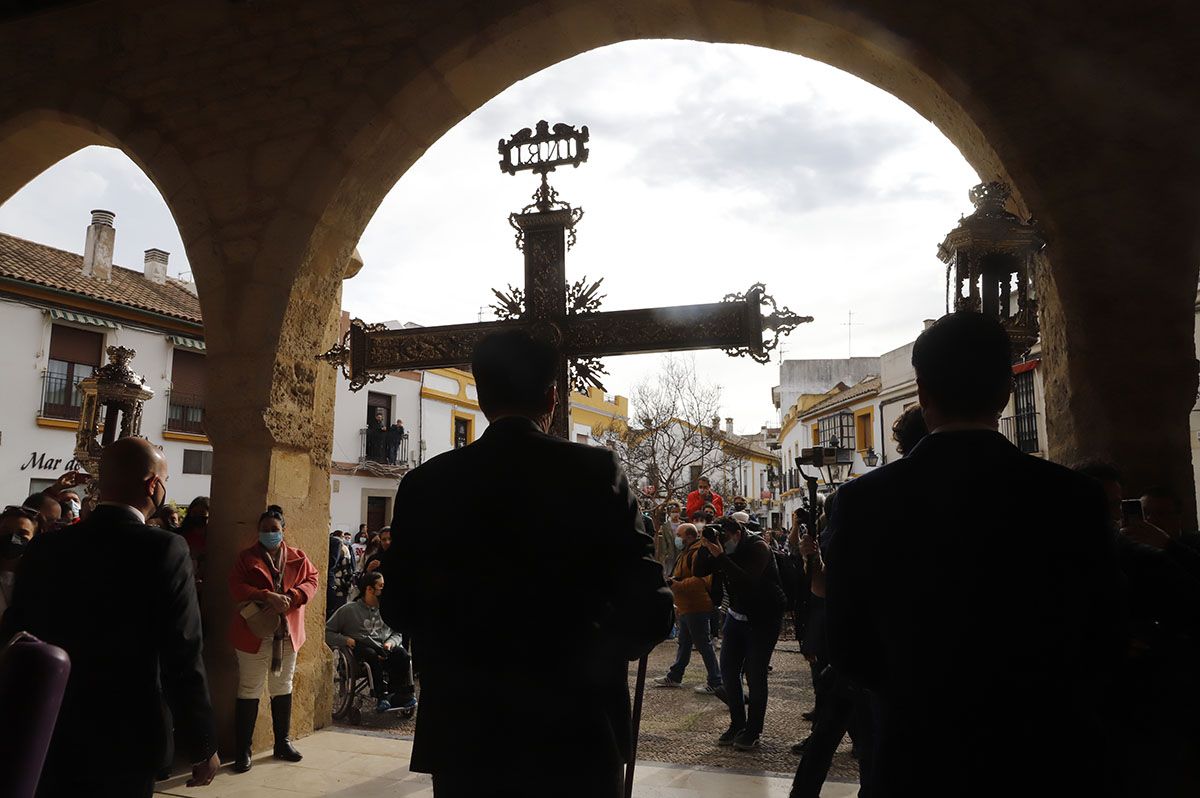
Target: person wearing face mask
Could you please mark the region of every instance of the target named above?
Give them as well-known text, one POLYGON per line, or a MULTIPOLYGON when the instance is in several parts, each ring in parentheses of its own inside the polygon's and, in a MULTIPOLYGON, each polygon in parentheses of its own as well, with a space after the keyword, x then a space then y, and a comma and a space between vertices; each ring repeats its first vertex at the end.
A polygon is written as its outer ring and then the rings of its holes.
POLYGON ((289 741, 292 684, 297 652, 305 642, 305 606, 312 598, 318 587, 317 569, 301 549, 287 545, 284 540, 285 520, 281 507, 272 504, 259 518, 257 542, 240 553, 229 577, 231 594, 237 607, 231 627, 231 639, 237 656, 239 680, 235 710, 235 772, 244 773, 251 768, 251 747, 261 694, 265 683, 270 697, 274 736, 274 758, 291 762, 301 761, 302 757, 289 741))
POLYGON ((142 438, 122 438, 106 446, 100 456, 99 503, 82 522, 34 538, 25 548, 15 582, 11 604, 0 623, 0 639, 7 640, 20 629, 67 651, 71 661, 70 675, 39 785, 38 796, 96 795, 150 798, 155 776, 164 761, 171 732, 164 724, 163 699, 169 707, 180 749, 193 764, 191 786, 209 784, 217 771, 216 737, 204 662, 200 615, 187 546, 179 536, 144 523, 166 502, 167 463, 161 451, 142 438), (136 579, 103 579, 110 574, 136 574, 136 579), (115 719, 98 729, 100 719, 115 719))
POLYGON ((720 528, 714 540, 706 537, 701 543, 711 555, 711 567, 723 580, 729 599, 720 659, 722 680, 727 693, 731 720, 730 728, 717 740, 719 745, 732 746, 738 750, 752 750, 759 747, 767 705, 767 677, 770 659, 779 636, 786 600, 773 554, 761 537, 750 534, 732 518, 722 518, 717 524, 720 528), (741 681, 744 672, 749 689, 749 714, 743 701, 741 681))
POLYGON ((686 512, 689 517, 695 512, 701 509, 705 504, 712 504, 714 508, 714 516, 719 517, 723 515, 723 498, 712 490, 710 479, 706 476, 700 476, 697 481, 697 489, 690 492, 687 497, 686 506, 686 512))
POLYGON ((0 514, 0 617, 4 613, 12 599, 16 566, 26 546, 40 530, 41 518, 35 510, 21 506, 8 506, 0 514))
POLYGON ((61 515, 60 522, 64 525, 76 523, 80 520, 82 509, 82 503, 78 494, 73 490, 68 490, 60 494, 58 498, 61 508, 61 515))
POLYGON ((748 513, 748 502, 743 496, 734 496, 731 501, 732 505, 727 514, 731 516, 736 512, 748 513))
POLYGON ((206 552, 207 532, 210 510, 210 502, 208 496, 198 496, 191 501, 182 522, 176 531, 186 540, 196 569, 198 587, 203 577, 206 552))
POLYGON ((700 534, 694 524, 680 524, 677 529, 676 548, 680 550, 673 573, 667 582, 673 593, 679 628, 677 657, 667 674, 653 681, 656 687, 670 688, 681 687, 693 646, 700 654, 707 672, 707 683, 694 688, 695 692, 717 696, 724 700, 721 675, 709 634, 709 616, 715 608, 710 594, 714 578, 708 565, 709 551, 700 545, 700 534), (696 575, 698 569, 710 571, 709 575, 701 577, 696 575))

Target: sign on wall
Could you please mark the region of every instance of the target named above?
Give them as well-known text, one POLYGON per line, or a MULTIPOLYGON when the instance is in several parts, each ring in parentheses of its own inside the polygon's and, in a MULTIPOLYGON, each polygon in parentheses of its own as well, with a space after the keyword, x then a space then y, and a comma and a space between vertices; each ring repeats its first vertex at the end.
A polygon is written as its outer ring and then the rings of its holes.
POLYGON ((47 453, 34 451, 30 456, 20 467, 21 471, 31 470, 59 472, 84 470, 80 464, 73 458, 59 458, 49 457, 47 453))

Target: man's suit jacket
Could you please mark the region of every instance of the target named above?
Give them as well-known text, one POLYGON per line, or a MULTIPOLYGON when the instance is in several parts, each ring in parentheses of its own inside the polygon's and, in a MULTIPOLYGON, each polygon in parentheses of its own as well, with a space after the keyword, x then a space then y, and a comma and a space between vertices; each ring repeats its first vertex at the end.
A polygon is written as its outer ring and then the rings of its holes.
POLYGON ((77 773, 92 767, 99 778, 114 771, 155 773, 163 764, 171 731, 165 729, 161 704, 164 692, 185 752, 193 762, 208 758, 216 749, 211 705, 202 655, 201 623, 188 547, 180 535, 141 523, 132 510, 101 504, 82 522, 34 538, 18 565, 13 601, 1 624, 3 641, 21 629, 66 650, 71 660, 70 676, 44 772, 60 769, 77 773))
POLYGON ((1120 657, 1122 642, 1122 580, 1115 560, 1114 533, 1099 484, 1060 466, 1023 454, 995 431, 973 430, 931 434, 907 457, 850 482, 838 490, 828 529, 826 606, 831 663, 847 677, 873 691, 878 711, 877 796, 936 795, 940 786, 954 795, 1027 794, 1042 787, 1104 789, 1104 755, 1095 716, 1103 674, 1120 657))
POLYGON ((383 615, 390 627, 411 634, 422 687, 411 766, 414 771, 450 773, 468 765, 511 772, 512 768, 619 764, 630 755, 630 714, 627 665, 669 635, 673 602, 627 482, 610 450, 569 443, 541 433, 528 418, 508 417, 496 420, 475 443, 435 458, 405 476, 397 491, 390 549, 384 555, 383 615), (450 510, 440 518, 429 513, 431 506, 450 510))

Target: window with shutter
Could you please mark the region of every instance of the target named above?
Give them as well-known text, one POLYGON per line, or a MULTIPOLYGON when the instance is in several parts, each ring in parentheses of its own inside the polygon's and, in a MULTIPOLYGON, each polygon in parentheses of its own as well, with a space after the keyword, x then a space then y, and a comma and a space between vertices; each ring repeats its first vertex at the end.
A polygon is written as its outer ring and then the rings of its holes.
POLYGON ((43 386, 42 417, 75 420, 80 418, 81 398, 78 388, 79 381, 91 375, 100 364, 104 345, 104 337, 102 333, 56 324, 52 327, 47 367, 43 386))
POLYGON ((173 353, 171 386, 167 425, 168 430, 196 434, 204 434, 203 423, 206 387, 205 364, 204 355, 177 348, 173 353))

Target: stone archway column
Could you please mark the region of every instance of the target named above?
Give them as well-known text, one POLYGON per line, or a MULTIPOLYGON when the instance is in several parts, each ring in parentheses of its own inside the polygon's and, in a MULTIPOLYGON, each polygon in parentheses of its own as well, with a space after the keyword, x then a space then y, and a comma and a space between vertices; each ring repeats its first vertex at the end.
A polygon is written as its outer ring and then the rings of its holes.
POLYGON ((1123 205, 1113 195, 1064 199, 1050 235, 1052 267, 1040 282, 1047 424, 1051 460, 1070 465, 1089 459, 1109 460, 1123 472, 1126 497, 1135 497, 1152 484, 1168 486, 1183 499, 1185 518, 1195 518, 1195 487, 1191 458, 1189 417, 1197 395, 1197 364, 1195 347, 1197 259, 1185 202, 1169 207, 1153 204, 1154 191, 1129 191, 1125 215, 1117 212, 1123 205))
MULTIPOLYGON (((329 470, 332 441, 335 370, 315 360, 321 340, 328 346, 336 337, 341 295, 340 284, 333 284, 327 292, 311 294, 311 315, 288 312, 284 326, 274 337, 259 330, 253 335, 216 336, 208 352, 208 391, 205 423, 214 451, 210 520, 203 604, 207 668, 223 755, 232 752, 232 719, 237 680, 236 658, 228 634, 235 607, 228 589, 228 577, 239 552, 257 541, 257 519, 269 503, 282 506, 287 520, 285 536, 289 545, 302 548, 319 571, 319 589, 306 608, 306 641, 299 652, 293 690, 292 735, 297 738, 329 723, 331 712, 332 656, 323 639, 329 522, 329 470), (300 334, 302 326, 325 332, 300 334)), ((255 752, 270 748, 272 740, 269 702, 263 698, 255 734, 255 752)))

